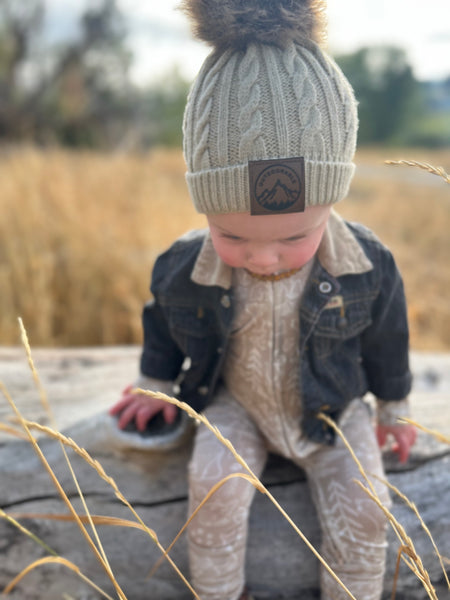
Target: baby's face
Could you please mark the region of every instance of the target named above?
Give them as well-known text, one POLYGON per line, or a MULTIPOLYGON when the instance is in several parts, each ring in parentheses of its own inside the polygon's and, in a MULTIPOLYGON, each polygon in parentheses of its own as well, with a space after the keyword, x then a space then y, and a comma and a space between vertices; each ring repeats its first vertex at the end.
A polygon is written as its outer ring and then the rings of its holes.
POLYGON ((216 252, 225 263, 236 268, 244 268, 253 273, 265 275, 270 275, 301 267, 313 257, 321 241, 331 211, 331 206, 317 206, 308 208, 302 213, 293 213, 280 215, 256 216, 245 213, 236 213, 212 215, 207 216, 212 240, 216 252))

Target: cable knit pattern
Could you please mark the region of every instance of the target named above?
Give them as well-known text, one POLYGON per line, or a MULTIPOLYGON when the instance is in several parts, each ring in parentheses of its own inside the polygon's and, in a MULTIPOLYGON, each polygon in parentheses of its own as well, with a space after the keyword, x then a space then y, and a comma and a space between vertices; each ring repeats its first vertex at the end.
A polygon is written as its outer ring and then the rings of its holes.
MULTIPOLYGON (((188 119, 188 113, 185 114, 185 122, 191 125, 195 122, 195 127, 192 126, 190 134, 193 138, 193 152, 185 151, 186 155, 192 157, 189 163, 189 168, 193 170, 207 169, 212 167, 209 155, 209 137, 211 113, 213 108, 213 96, 216 91, 218 79, 222 69, 228 60, 225 54, 208 70, 204 79, 198 78, 198 89, 193 88, 191 95, 194 96, 192 110, 194 113, 192 121, 188 119), (196 104, 195 99, 199 99, 196 104)), ((185 134, 185 145, 189 140, 189 136, 185 134)))
POLYGON ((326 205, 338 202, 346 196, 354 171, 353 157, 356 141, 357 121, 356 104, 351 87, 336 64, 313 41, 304 46, 291 42, 285 48, 255 43, 250 44, 243 50, 228 50, 221 55, 214 54, 206 61, 189 96, 185 116, 185 156, 188 167, 187 180, 193 202, 199 212, 210 214, 250 211, 248 160, 269 159, 303 157, 305 164, 305 206, 326 205))
POLYGON ((339 92, 339 85, 336 79, 338 73, 329 59, 320 52, 315 52, 312 57, 315 71, 320 73, 320 82, 323 87, 323 100, 326 108, 324 112, 327 116, 328 122, 326 126, 329 136, 327 140, 327 146, 326 153, 327 157, 340 156, 342 161, 346 160, 351 160, 353 153, 348 157, 344 150, 342 134, 342 115, 343 117, 342 104, 339 92), (334 124, 340 124, 336 127, 334 124))
POLYGON ((256 46, 252 45, 245 54, 239 68, 239 78, 238 97, 240 108, 240 113, 238 117, 238 122, 241 135, 239 142, 239 154, 241 159, 245 161, 256 149, 264 151, 264 145, 262 139, 262 135, 263 121, 260 108, 261 98, 261 90, 258 84, 259 72, 258 50, 256 46))
POLYGON ((301 141, 302 151, 308 156, 315 157, 323 157, 325 153, 325 141, 323 136, 321 115, 318 109, 317 104, 318 100, 316 91, 311 80, 311 73, 307 70, 305 62, 302 58, 298 49, 292 45, 291 60, 284 64, 291 69, 288 71, 293 80, 293 89, 297 103, 300 122, 302 127, 301 141))

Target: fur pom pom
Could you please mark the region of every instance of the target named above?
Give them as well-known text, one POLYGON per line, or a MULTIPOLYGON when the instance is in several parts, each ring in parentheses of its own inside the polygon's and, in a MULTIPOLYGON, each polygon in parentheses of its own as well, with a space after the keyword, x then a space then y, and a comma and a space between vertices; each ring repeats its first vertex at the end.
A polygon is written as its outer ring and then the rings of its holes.
POLYGON ((306 45, 310 40, 320 43, 324 41, 325 4, 324 0, 183 0, 180 7, 189 16, 193 23, 194 34, 201 40, 209 43, 217 50, 235 49, 240 50, 254 42, 285 47, 292 41, 306 45))

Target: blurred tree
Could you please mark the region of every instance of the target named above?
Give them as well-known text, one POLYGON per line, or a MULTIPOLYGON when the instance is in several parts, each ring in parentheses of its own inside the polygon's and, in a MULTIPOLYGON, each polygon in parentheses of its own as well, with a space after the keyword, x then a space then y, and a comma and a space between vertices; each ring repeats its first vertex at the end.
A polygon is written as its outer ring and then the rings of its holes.
POLYGON ((450 144, 450 76, 442 80, 427 81, 422 84, 422 90, 424 101, 426 108, 425 114, 418 121, 416 127, 405 130, 401 133, 400 140, 404 145, 449 148, 450 144))
MULTIPOLYGON (((59 67, 53 74, 53 101, 60 121, 58 128, 61 142, 70 145, 92 145, 107 146, 117 144, 127 128, 133 108, 128 101, 128 95, 133 92, 128 73, 132 57, 125 47, 126 32, 122 16, 117 8, 115 0, 104 0, 103 4, 94 9, 88 10, 81 18, 81 36, 65 48, 61 55, 59 67)), ((49 88, 48 83, 43 82, 42 88, 49 88)))
MULTIPOLYGON (((117 0, 92 0, 87 10, 81 16, 77 35, 55 47, 47 47, 44 35, 45 0, 0 0, 0 142, 24 140, 45 144, 55 143, 78 147, 82 146, 128 150, 160 145, 181 145, 182 117, 189 85, 176 70, 165 75, 165 80, 140 89, 132 84, 129 73, 132 57, 126 46, 127 34, 124 18, 117 5, 117 0)), ((361 49, 352 54, 336 57, 353 86, 359 103, 360 128, 359 139, 361 143, 442 143, 446 143, 448 128, 441 125, 448 116, 445 112, 437 119, 423 110, 423 98, 427 97, 427 88, 416 81, 404 51, 395 47, 382 46, 361 49)))
POLYGON ((45 49, 37 43, 42 40, 42 27, 44 11, 43 0, 31 0, 27 3, 14 0, 0 0, 0 139, 31 139, 43 143, 53 141, 69 145, 88 145, 105 146, 117 143, 128 126, 133 108, 127 97, 132 90, 128 73, 132 57, 125 47, 126 32, 122 16, 117 7, 116 0, 102 0, 83 14, 80 21, 80 33, 77 38, 65 43, 57 49, 45 49), (20 75, 25 73, 29 74, 26 79, 20 75))
POLYGON ((19 2, 12 0, 0 0, 0 137, 7 136, 10 130, 21 131, 25 125, 22 118, 21 104, 23 103, 25 94, 23 81, 27 64, 34 51, 38 35, 43 23, 44 9, 42 0, 30 0, 26 2, 19 2))
POLYGON ((413 73, 403 49, 388 46, 365 47, 352 54, 337 56, 336 60, 348 78, 354 89, 356 97, 359 103, 359 116, 360 120, 359 141, 363 143, 373 142, 380 143, 394 140, 403 129, 414 126, 414 121, 420 112, 421 102, 420 85, 414 77, 413 73))
POLYGON ((189 85, 181 76, 178 70, 174 69, 165 76, 164 81, 157 82, 140 92, 139 111, 141 125, 141 145, 146 147, 155 145, 172 146, 182 146, 182 121, 189 85))

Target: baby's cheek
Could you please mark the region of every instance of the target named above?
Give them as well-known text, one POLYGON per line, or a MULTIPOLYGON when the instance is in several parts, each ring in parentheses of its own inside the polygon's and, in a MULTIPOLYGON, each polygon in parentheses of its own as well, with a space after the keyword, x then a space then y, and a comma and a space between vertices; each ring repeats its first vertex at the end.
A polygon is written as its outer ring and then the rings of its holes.
POLYGON ((243 266, 243 261, 241 257, 238 253, 234 252, 230 252, 221 257, 222 261, 226 264, 232 267, 239 268, 243 266))
POLYGON ((214 245, 217 253, 223 262, 228 265, 232 267, 239 267, 243 265, 241 265, 242 259, 241 260, 239 249, 225 244, 216 242, 214 245))
POLYGON ((299 249, 297 255, 293 260, 295 262, 296 260, 298 264, 295 265, 295 267, 300 267, 308 263, 315 254, 320 244, 321 236, 317 236, 305 242, 299 249))

